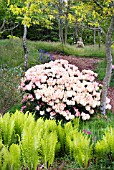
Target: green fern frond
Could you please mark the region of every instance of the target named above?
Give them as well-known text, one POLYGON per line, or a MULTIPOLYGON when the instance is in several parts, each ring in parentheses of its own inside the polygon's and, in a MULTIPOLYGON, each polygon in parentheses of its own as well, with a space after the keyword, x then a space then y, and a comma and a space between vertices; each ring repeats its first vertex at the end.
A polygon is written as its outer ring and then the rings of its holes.
POLYGON ((17 109, 15 113, 11 115, 12 120, 16 121, 15 122, 15 134, 18 134, 21 138, 21 135, 23 128, 28 116, 27 114, 23 114, 20 110, 19 112, 17 109))
POLYGON ((20 146, 15 144, 12 144, 9 149, 10 153, 11 165, 11 169, 14 170, 20 170, 21 166, 21 155, 20 146))
POLYGON ((110 127, 108 127, 105 131, 105 132, 102 139, 98 141, 97 142, 95 147, 96 151, 96 154, 98 158, 100 157, 101 158, 105 157, 109 154, 111 154, 111 155, 113 158, 114 160, 114 128, 110 127))
MULTIPOLYGON (((28 168, 36 170, 37 166, 38 166, 40 155, 39 157, 38 151, 39 153, 40 143, 40 138, 41 138, 37 132, 35 127, 35 123, 36 122, 32 121, 31 122, 29 125, 24 127, 22 134, 21 145, 22 157, 23 163, 25 167, 30 167, 28 168)), ((32 120, 31 117, 31 116, 28 118, 32 120)), ((28 120, 27 125, 28 123, 31 120, 28 120)))
POLYGON ((57 142, 57 136, 56 132, 50 132, 52 133, 46 132, 45 133, 43 137, 43 139, 41 139, 41 143, 42 157, 44 165, 48 168, 53 162, 55 157, 56 146, 57 142))
POLYGON ((62 127, 60 123, 57 127, 57 133, 59 144, 58 143, 59 146, 57 151, 55 152, 57 152, 60 153, 58 152, 65 153, 65 141, 66 143, 65 136, 65 131, 63 127, 62 127))
POLYGON ((7 113, 1 118, 0 122, 1 130, 1 134, 3 142, 5 145, 10 146, 11 142, 12 144, 14 140, 15 131, 14 126, 15 128, 15 121, 12 119, 11 118, 9 113, 7 113))
POLYGON ((11 163, 10 154, 8 150, 4 145, 2 149, 0 152, 0 159, 1 157, 0 168, 2 170, 11 170, 11 165, 10 167, 11 163))
POLYGON ((73 150, 73 156, 76 161, 77 161, 80 166, 81 167, 82 167, 86 168, 88 165, 89 160, 92 158, 93 145, 91 144, 90 143, 90 139, 89 137, 84 135, 80 132, 77 132, 76 135, 73 136, 73 140, 74 138, 73 143, 74 143, 73 150))

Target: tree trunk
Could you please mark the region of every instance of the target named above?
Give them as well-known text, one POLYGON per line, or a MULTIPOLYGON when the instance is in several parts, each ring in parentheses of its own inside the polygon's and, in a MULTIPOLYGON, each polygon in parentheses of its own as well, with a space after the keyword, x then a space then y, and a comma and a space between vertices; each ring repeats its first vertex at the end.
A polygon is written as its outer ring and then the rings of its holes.
POLYGON ((112 68, 112 62, 111 47, 111 38, 114 27, 114 16, 113 14, 109 28, 106 35, 106 60, 107 62, 106 73, 105 77, 103 81, 102 95, 101 102, 101 108, 100 106, 101 113, 105 115, 106 113, 106 99, 108 91, 108 88, 110 83, 112 68))
POLYGON ((58 8, 59 12, 58 24, 59 30, 59 39, 62 44, 64 43, 63 32, 63 19, 60 17, 62 17, 62 13, 63 1, 61 0, 59 0, 59 4, 58 8))
POLYGON ((101 30, 98 31, 99 44, 99 48, 101 48, 101 30))
POLYGON ((24 28, 23 41, 24 57, 24 69, 26 72, 28 65, 28 49, 26 45, 26 40, 27 32, 27 28, 26 24, 24 24, 24 28))
POLYGON ((65 24, 65 38, 64 42, 66 45, 67 41, 68 29, 68 20, 66 15, 65 24))
POLYGON ((78 24, 77 19, 76 17, 75 24, 75 28, 74 33, 75 31, 74 35, 75 33, 75 38, 74 39, 76 44, 78 40, 78 24))
POLYGON ((67 43, 68 29, 68 23, 69 25, 68 20, 68 16, 70 8, 70 2, 72 1, 68 0, 67 1, 67 7, 65 8, 67 8, 66 12, 65 21, 65 39, 64 43, 66 44, 67 43))
POLYGON ((94 28, 94 35, 93 39, 94 37, 93 42, 95 46, 96 43, 96 28, 94 28))
POLYGON ((63 26, 62 19, 60 17, 58 22, 59 30, 59 39, 62 44, 64 43, 63 32, 63 26))

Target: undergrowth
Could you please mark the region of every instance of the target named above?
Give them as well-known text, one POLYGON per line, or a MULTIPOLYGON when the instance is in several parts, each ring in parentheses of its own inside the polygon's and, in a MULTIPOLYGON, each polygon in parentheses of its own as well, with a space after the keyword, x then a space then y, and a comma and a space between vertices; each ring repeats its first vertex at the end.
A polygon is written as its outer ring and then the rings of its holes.
MULTIPOLYGON (((82 123, 78 118, 70 122, 63 125, 59 121, 57 125, 55 120, 45 120, 45 121, 41 118, 35 121, 34 116, 30 113, 23 114, 21 111, 17 111, 13 114, 6 113, 4 116, 0 116, 0 130, 1 128, 0 137, 0 158, 1 156, 0 169, 3 170, 9 170, 22 169, 26 170, 31 169, 37 170, 36 169, 41 166, 45 169, 54 169, 55 167, 63 169, 63 168, 68 169, 73 168, 71 169, 84 168, 91 169, 95 169, 103 167, 108 168, 114 168, 114 142, 113 144, 114 138, 114 126, 107 124, 107 126, 102 127, 103 131, 99 133, 101 138, 95 138, 95 133, 93 133, 91 128, 91 133, 84 133, 88 131, 87 126, 82 123), (81 130, 80 125, 82 128, 81 130)), ((99 129, 94 127, 94 131, 99 131, 99 129)), ((106 120, 104 118, 104 124, 106 124, 106 120)), ((94 122, 88 121, 88 124, 94 122)))

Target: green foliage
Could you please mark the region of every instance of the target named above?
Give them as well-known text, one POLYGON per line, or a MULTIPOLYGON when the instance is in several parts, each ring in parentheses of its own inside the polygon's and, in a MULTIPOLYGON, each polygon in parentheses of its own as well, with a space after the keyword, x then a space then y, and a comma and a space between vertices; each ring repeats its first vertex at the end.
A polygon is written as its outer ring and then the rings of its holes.
MULTIPOLYGON (((96 69, 95 70, 98 74, 98 80, 102 81, 104 79, 106 72, 106 60, 104 57, 104 59, 100 61, 96 69)), ((111 86, 113 87, 114 85, 114 72, 113 74, 114 71, 112 70, 112 73, 110 85, 111 86)), ((114 50, 112 50, 112 63, 114 66, 114 50)))
POLYGON ((61 126, 61 122, 60 122, 57 127, 57 131, 58 141, 56 147, 56 155, 59 156, 63 156, 65 152, 65 142, 66 142, 64 128, 61 126))
POLYGON ((3 170, 7 170, 5 169, 10 170, 11 166, 11 162, 10 153, 6 147, 4 146, 2 150, 0 152, 1 161, 0 165, 0 169, 3 170))
POLYGON ((18 138, 19 136, 19 140, 20 140, 23 129, 25 125, 28 120, 28 116, 27 112, 24 116, 23 113, 18 111, 17 109, 14 115, 13 113, 11 116, 15 123, 15 134, 19 135, 18 138))
POLYGON ((35 123, 34 121, 30 121, 32 122, 28 122, 30 123, 28 127, 26 123, 26 125, 23 130, 22 134, 21 143, 22 159, 23 164, 25 168, 29 167, 31 169, 37 170, 36 169, 38 165, 39 161, 39 159, 38 150, 40 146, 39 139, 40 139, 40 135, 37 135, 35 127, 35 123))
POLYGON ((77 161, 80 166, 80 167, 84 167, 84 168, 88 166, 89 161, 92 157, 92 153, 93 147, 92 149, 92 144, 90 144, 90 138, 87 136, 85 135, 84 137, 83 133, 79 132, 77 127, 73 127, 71 123, 71 122, 65 125, 66 141, 66 145, 67 153, 69 150, 70 155, 77 161))
POLYGON ((58 157, 62 159, 67 154, 67 162, 70 161, 70 166, 64 166, 69 169, 71 166, 75 167, 74 169, 81 167, 90 169, 105 167, 108 161, 107 167, 113 167, 114 153, 114 128, 113 121, 114 117, 112 113, 108 114, 111 118, 104 119, 102 117, 94 119, 88 122, 89 125, 87 125, 87 122, 82 122, 78 119, 74 119, 74 120, 63 125, 61 122, 57 122, 54 120, 44 120, 40 117, 36 122, 33 115, 27 111, 26 115, 19 111, 17 111, 13 114, 6 113, 4 116, 0 116, 0 159, 0 169, 4 170, 8 169, 9 170, 21 169, 22 167, 26 169, 27 168, 36 170, 39 164, 44 164, 48 169, 55 164, 54 160, 58 157), (98 164, 101 162, 102 165, 94 165, 94 159, 98 164), (84 133, 84 129, 91 132, 91 134, 84 133), (102 162, 101 158, 106 162, 102 162), (112 125, 112 127, 109 126, 112 125))
POLYGON ((16 144, 12 144, 9 149, 9 150, 8 152, 8 148, 4 146, 3 147, 1 151, 0 152, 1 161, 0 164, 0 169, 3 170, 7 170, 5 169, 10 170, 15 170, 15 169, 19 170, 21 166, 21 155, 20 146, 16 144))
POLYGON ((14 141, 14 131, 15 123, 13 119, 12 120, 9 113, 7 113, 2 117, 0 117, 0 122, 1 136, 0 138, 2 138, 4 145, 8 146, 9 147, 14 141))
MULTIPOLYGON (((8 69, 10 68, 0 68, 0 85, 1 83, 0 90, 0 112, 3 113, 7 112, 9 108, 10 109, 13 106, 18 102, 18 104, 21 100, 21 96, 18 88, 20 83, 21 71, 22 71, 20 67, 16 67, 18 68, 8 69)), ((5 67, 4 63, 1 67, 5 67)), ((7 63, 6 66, 7 67, 7 63)))
POLYGON ((50 133, 46 131, 47 132, 44 132, 43 138, 41 140, 41 147, 42 153, 41 151, 43 161, 45 166, 48 167, 53 163, 55 157, 55 153, 57 140, 57 136, 56 131, 54 132, 50 132, 50 133))
POLYGON ((114 129, 112 127, 108 127, 105 131, 104 136, 103 134, 102 140, 98 141, 97 140, 96 147, 96 156, 99 158, 103 158, 108 156, 111 161, 114 159, 114 129))
POLYGON ((76 161, 77 159, 77 161, 81 167, 87 167, 89 163, 89 161, 92 157, 92 144, 90 144, 90 138, 87 136, 83 136, 82 133, 79 132, 77 133, 73 136, 73 141, 74 139, 73 144, 73 148, 74 148, 73 152, 73 156, 76 161))
POLYGON ((11 162, 11 169, 13 170, 15 170, 18 169, 16 170, 20 169, 21 163, 21 155, 20 146, 15 144, 12 144, 9 149, 11 162))
POLYGON ((43 161, 46 167, 49 167, 53 162, 55 157, 56 145, 58 141, 57 132, 56 133, 57 129, 57 125, 55 121, 47 120, 46 119, 43 127, 43 131, 44 133, 42 134, 41 145, 41 153, 43 161))

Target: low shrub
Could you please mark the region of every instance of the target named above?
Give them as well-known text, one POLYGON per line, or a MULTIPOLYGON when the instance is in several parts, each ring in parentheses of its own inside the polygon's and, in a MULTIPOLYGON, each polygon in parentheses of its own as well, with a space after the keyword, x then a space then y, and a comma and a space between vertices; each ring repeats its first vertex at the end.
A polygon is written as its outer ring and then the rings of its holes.
POLYGON ((21 95, 19 90, 18 87, 20 83, 22 74, 23 74, 22 72, 22 68, 19 66, 17 67, 10 69, 12 68, 0 68, 0 113, 4 114, 6 112, 12 107, 18 103, 22 102, 21 101, 21 95))
MULTIPOLYGON (((68 121, 72 120, 76 117, 80 117, 84 120, 90 119, 90 115, 94 114, 97 109, 99 108, 100 104, 100 98, 102 89, 102 85, 96 82, 94 78, 98 75, 97 74, 90 70, 82 70, 82 72, 79 71, 77 67, 68 63, 68 61, 64 60, 54 60, 56 61, 51 61, 48 63, 37 65, 27 70, 24 77, 21 82, 20 89, 21 89, 23 94, 22 105, 23 105, 21 109, 24 112, 29 111, 34 113, 35 112, 36 117, 42 117, 59 120, 68 121)), ((109 103, 110 101, 107 97, 107 102, 106 109, 110 109, 111 105, 109 103)))

